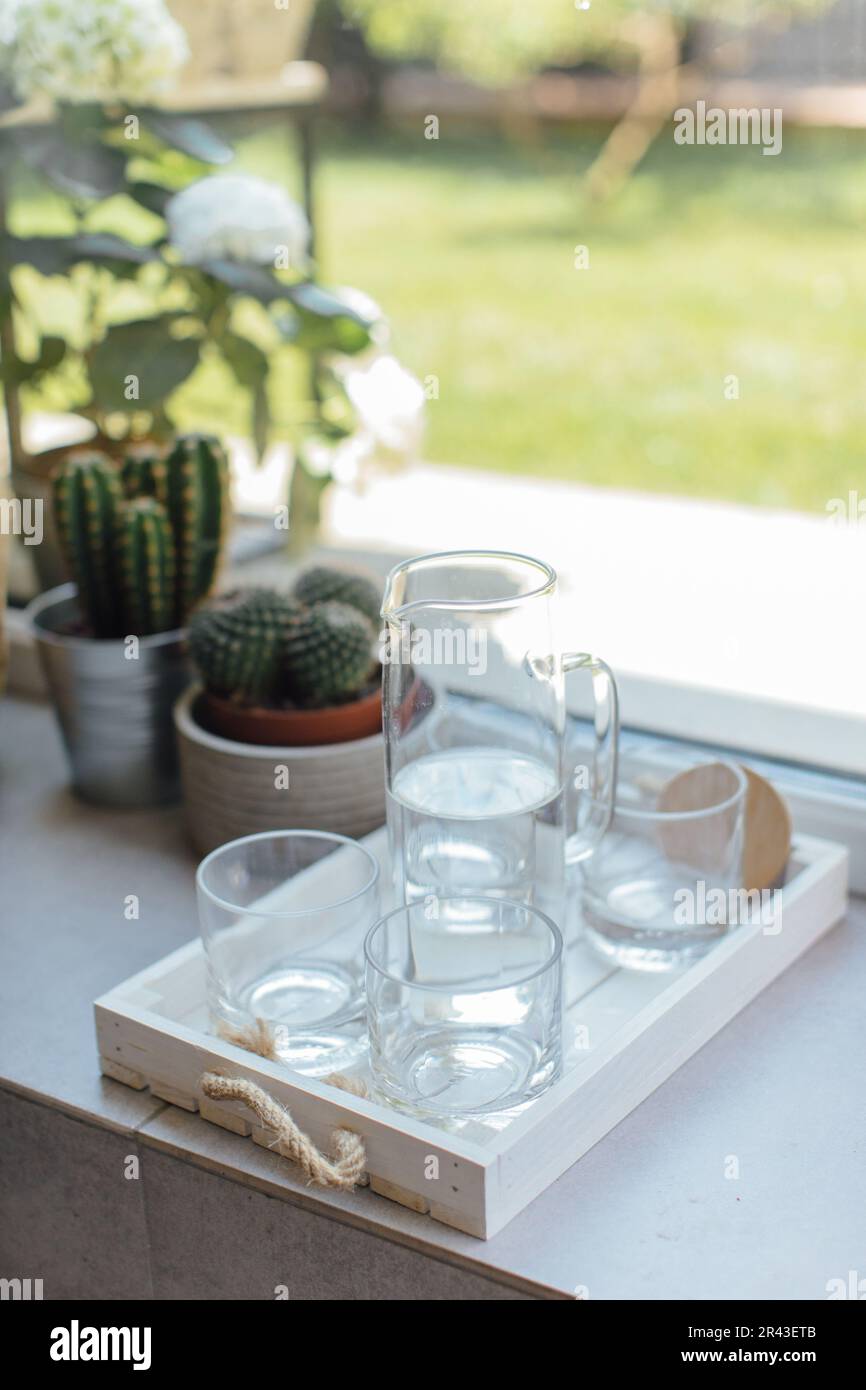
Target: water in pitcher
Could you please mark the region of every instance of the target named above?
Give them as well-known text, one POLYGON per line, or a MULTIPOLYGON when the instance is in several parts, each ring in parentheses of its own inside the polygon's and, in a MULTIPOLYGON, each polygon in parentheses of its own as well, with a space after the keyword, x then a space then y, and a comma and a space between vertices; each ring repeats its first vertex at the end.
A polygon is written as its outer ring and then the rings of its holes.
POLYGON ((388 798, 388 821, 392 845, 394 863, 397 867, 397 893, 407 904, 430 895, 483 894, 508 898, 537 907, 559 920, 563 877, 564 797, 554 771, 529 755, 502 749, 479 747, 459 747, 429 754, 405 766, 397 775, 388 798))

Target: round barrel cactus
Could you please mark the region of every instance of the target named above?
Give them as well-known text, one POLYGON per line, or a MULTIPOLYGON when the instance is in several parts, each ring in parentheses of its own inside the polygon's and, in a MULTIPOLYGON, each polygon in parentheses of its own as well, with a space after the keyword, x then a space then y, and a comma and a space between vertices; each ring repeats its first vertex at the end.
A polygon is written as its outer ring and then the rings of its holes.
POLYGON ((282 692, 285 643, 293 620, 300 608, 293 600, 269 589, 260 588, 226 594, 200 607, 192 617, 189 636, 190 652, 208 691, 253 706, 277 701, 282 692))
POLYGON ((296 581, 293 591, 296 598, 309 605, 333 600, 346 604, 362 613, 378 630, 381 619, 382 588, 364 575, 329 566, 314 566, 303 572, 296 581))
POLYGON ((373 666, 375 634, 372 624, 355 608, 337 601, 326 601, 302 607, 290 623, 284 650, 285 675, 289 693, 298 704, 319 708, 344 702, 359 694, 373 666))

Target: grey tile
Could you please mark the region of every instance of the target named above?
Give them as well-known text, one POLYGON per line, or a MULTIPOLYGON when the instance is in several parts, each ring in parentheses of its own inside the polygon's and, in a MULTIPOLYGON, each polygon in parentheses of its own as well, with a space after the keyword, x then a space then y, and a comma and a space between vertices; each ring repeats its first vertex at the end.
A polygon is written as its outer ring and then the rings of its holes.
POLYGON ((495 1242, 486 1242, 458 1231, 364 1188, 347 1193, 306 1184, 297 1167, 273 1151, 202 1120, 200 1116, 169 1105, 142 1127, 140 1137, 144 1145, 268 1196, 287 1201, 317 1216, 360 1228, 366 1234, 404 1246, 426 1258, 454 1265, 486 1282, 492 1280, 516 1288, 531 1297, 566 1297, 542 1282, 522 1277, 520 1272, 499 1268, 491 1253, 495 1242))
POLYGON ((329 1300, 473 1300, 528 1300, 528 1295, 296 1205, 292 1202, 264 1194, 148 1147, 143 1152, 144 1187, 152 1242, 151 1251, 155 1297, 163 1299, 275 1300, 277 1288, 285 1288, 290 1301, 329 1300))
POLYGON ((130 1137, 84 1124, 57 1111, 0 1090, 0 1277, 42 1279, 44 1299, 152 1298, 142 1180, 124 1177, 127 1156, 138 1152, 130 1137))
POLYGON ((0 954, 0 1083, 54 1100, 68 1109, 93 1113, 117 1128, 133 1128, 155 1108, 151 1098, 101 1081, 91 1007, 94 999, 197 934, 194 889, 195 856, 185 839, 181 809, 121 812, 85 805, 67 789, 68 770, 49 705, 6 699, 0 702, 0 847, 0 954), (139 919, 129 921, 123 913, 128 895, 139 897, 139 919))

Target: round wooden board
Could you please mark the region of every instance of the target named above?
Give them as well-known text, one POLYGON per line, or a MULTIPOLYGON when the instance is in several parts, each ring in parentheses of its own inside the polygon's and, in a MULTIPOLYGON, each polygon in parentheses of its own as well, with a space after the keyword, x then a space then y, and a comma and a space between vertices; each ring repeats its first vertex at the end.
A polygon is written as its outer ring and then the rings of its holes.
POLYGON ((789 858, 792 835, 792 821, 788 805, 770 782, 742 764, 749 783, 747 803, 744 857, 744 887, 750 890, 772 889, 783 875, 789 858))
MULTIPOLYGON (((748 781, 745 823, 743 871, 743 887, 750 891, 768 889, 777 884, 786 867, 790 851, 792 828, 790 812, 783 798, 768 781, 744 765, 740 766, 748 781)), ((688 812, 723 800, 729 792, 730 775, 723 763, 708 763, 677 774, 660 791, 657 808, 667 813, 688 812)), ((664 827, 662 839, 666 853, 672 858, 699 859, 716 848, 722 852, 723 826, 719 827, 720 844, 716 847, 695 843, 695 836, 707 834, 688 822, 664 827)))

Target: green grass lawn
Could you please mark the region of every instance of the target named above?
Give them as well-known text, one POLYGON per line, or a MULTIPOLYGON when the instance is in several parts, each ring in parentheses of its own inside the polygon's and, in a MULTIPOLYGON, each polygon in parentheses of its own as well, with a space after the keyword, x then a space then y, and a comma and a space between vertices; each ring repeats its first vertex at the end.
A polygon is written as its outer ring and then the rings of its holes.
MULTIPOLYGON (((865 489, 866 359, 866 135, 860 132, 785 132, 782 154, 765 158, 757 147, 680 148, 662 136, 619 200, 601 212, 583 205, 579 178, 602 138, 593 130, 519 149, 492 138, 449 137, 445 122, 438 142, 411 135, 324 137, 319 182, 321 275, 329 283, 356 285, 373 295, 392 317, 394 350, 421 378, 438 377, 439 398, 430 402, 427 454, 434 461, 599 484, 822 510, 828 498, 865 489), (575 269, 577 246, 588 247, 589 269, 575 269), (737 377, 739 398, 726 399, 726 382, 737 377)), ((202 373, 182 394, 182 417, 217 419, 237 428, 244 417, 226 382, 202 373)), ((240 161, 255 173, 296 178, 283 138, 263 132, 240 144, 240 161)), ((274 407, 279 419, 294 388, 287 373, 275 382, 274 407)))

